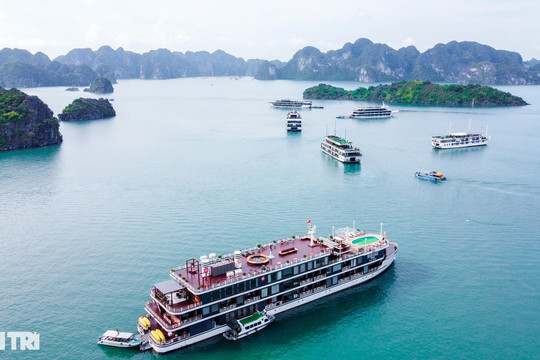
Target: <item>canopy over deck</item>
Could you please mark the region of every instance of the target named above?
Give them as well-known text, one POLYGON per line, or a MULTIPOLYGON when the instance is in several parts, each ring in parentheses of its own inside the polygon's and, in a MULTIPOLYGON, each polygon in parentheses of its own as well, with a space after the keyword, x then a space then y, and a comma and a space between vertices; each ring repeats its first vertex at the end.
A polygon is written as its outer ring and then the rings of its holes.
POLYGON ((162 293, 163 294, 167 294, 175 292, 180 290, 184 288, 184 287, 179 284, 175 281, 173 279, 161 282, 154 285, 156 289, 162 293))
POLYGON ((108 337, 112 337, 122 339, 128 339, 133 336, 133 333, 124 332, 120 332, 115 330, 108 330, 101 336, 108 337))

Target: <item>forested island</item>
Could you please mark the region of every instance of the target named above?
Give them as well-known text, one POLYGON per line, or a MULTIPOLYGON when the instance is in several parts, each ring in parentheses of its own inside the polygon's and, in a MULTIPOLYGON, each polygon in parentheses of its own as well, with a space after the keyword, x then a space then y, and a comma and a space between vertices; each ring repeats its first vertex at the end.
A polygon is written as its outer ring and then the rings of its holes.
POLYGON ((7 90, 0 87, 0 151, 3 151, 43 146, 57 144, 61 143, 63 139, 59 131, 59 123, 48 106, 35 96, 30 96, 16 89, 7 90))
POLYGON ((100 99, 82 98, 76 99, 70 104, 63 109, 62 113, 58 115, 59 119, 63 121, 76 121, 91 120, 112 117, 117 115, 109 100, 101 98, 100 99))
POLYGON ((428 81, 403 81, 385 85, 371 86, 367 88, 361 87, 355 90, 349 90, 324 84, 306 89, 303 94, 304 99, 355 100, 403 104, 418 104, 452 106, 518 106, 529 105, 521 98, 491 87, 471 84, 467 85, 452 84, 444 85, 435 84, 428 81))

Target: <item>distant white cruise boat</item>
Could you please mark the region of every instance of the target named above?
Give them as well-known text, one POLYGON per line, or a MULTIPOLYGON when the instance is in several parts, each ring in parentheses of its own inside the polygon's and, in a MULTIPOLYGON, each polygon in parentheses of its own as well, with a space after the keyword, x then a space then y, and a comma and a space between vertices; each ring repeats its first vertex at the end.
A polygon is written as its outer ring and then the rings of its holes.
POLYGON ((352 118, 388 118, 394 116, 392 115, 398 111, 396 110, 390 110, 383 102, 383 106, 366 106, 357 108, 353 112, 349 117, 352 118))
POLYGON ((311 108, 312 106, 312 101, 302 100, 298 100, 282 99, 269 103, 273 106, 271 107, 286 108, 311 108))
POLYGON ((443 149, 449 149, 482 146, 486 145, 490 138, 487 134, 487 127, 486 130, 486 135, 479 133, 474 133, 470 132, 470 125, 468 132, 460 132, 452 133, 450 130, 449 134, 440 136, 433 136, 431 141, 434 148, 443 149))
POLYGON ((296 111, 292 111, 287 114, 287 131, 292 132, 298 132, 302 130, 302 122, 300 114, 296 111))

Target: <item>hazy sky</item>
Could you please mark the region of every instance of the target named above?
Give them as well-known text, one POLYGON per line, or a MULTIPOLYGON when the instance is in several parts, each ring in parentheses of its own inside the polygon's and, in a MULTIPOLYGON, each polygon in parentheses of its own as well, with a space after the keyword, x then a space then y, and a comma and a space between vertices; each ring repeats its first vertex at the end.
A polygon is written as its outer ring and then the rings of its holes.
POLYGON ((377 43, 384 43, 395 49, 413 44, 421 53, 437 44, 452 41, 475 41, 499 49, 519 52, 525 61, 534 58, 540 59, 540 1, 536 0, 388 0, 281 1, 233 0, 160 0, 149 1, 129 0, 22 0, 0 2, 0 48, 22 48, 34 53, 42 51, 52 59, 74 48, 91 48, 95 50, 104 45, 141 53, 160 48, 183 52, 204 50, 211 52, 220 49, 237 57, 288 61, 296 51, 306 46, 314 46, 324 52, 340 48, 346 43, 362 37, 377 43))

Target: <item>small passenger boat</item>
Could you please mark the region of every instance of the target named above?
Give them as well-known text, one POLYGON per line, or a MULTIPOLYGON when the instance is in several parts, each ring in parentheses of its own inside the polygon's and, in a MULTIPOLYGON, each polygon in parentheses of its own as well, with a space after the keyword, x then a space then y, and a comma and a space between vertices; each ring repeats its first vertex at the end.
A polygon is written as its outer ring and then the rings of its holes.
POLYGON ((107 330, 103 335, 99 337, 97 343, 101 345, 104 345, 118 347, 123 347, 123 348, 139 346, 141 344, 141 340, 139 335, 133 335, 133 333, 121 332, 117 330, 107 330))
POLYGON ((252 334, 264 328, 277 318, 273 315, 268 315, 264 309, 262 312, 258 311, 251 315, 245 318, 237 320, 235 319, 229 322, 228 325, 231 328, 222 335, 228 340, 235 341, 242 338, 252 334))
POLYGON ((415 172, 415 176, 421 179, 425 179, 435 181, 445 181, 446 177, 441 173, 436 171, 422 171, 415 172))

